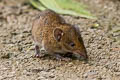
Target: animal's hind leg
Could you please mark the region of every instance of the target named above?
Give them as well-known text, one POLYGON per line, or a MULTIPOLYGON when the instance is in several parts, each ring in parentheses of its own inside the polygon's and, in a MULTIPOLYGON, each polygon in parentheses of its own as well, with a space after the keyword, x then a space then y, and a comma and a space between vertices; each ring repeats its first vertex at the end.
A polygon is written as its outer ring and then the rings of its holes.
POLYGON ((39 46, 37 45, 35 45, 35 56, 33 56, 39 58, 43 56, 43 54, 42 54, 39 46))
POLYGON ((36 44, 35 45, 35 57, 39 58, 43 56, 44 56, 44 54, 42 54, 46 52, 40 47, 36 44))

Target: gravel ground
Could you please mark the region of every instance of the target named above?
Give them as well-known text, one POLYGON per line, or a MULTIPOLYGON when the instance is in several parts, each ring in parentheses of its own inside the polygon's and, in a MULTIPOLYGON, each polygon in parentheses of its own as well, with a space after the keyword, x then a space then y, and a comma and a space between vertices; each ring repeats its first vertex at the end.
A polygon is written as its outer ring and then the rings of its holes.
POLYGON ((65 15, 63 16, 67 22, 79 26, 88 54, 89 58, 89 60, 87 63, 83 61, 75 60, 67 61, 61 61, 55 60, 48 56, 40 59, 36 58, 33 58, 34 53, 33 46, 34 48, 33 42, 31 36, 31 26, 32 21, 35 17, 40 11, 37 10, 32 8, 25 0, 0 0, 0 80, 120 80, 120 33, 116 30, 120 29, 120 1, 118 0, 77 0, 84 3, 89 6, 89 10, 98 17, 98 20, 94 20, 81 18, 70 16, 65 15))

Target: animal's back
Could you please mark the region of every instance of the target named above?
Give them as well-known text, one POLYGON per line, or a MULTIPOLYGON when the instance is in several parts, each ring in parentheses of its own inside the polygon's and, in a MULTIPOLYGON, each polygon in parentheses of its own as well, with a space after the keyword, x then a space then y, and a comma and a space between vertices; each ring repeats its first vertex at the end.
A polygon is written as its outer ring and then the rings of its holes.
POLYGON ((40 13, 35 19, 33 22, 32 29, 32 36, 34 41, 39 43, 40 45, 42 43, 42 39, 51 33, 52 33, 53 30, 51 29, 55 29, 53 28, 57 26, 55 25, 64 21, 63 20, 59 15, 54 12, 50 10, 45 10, 47 11, 40 12, 40 13))

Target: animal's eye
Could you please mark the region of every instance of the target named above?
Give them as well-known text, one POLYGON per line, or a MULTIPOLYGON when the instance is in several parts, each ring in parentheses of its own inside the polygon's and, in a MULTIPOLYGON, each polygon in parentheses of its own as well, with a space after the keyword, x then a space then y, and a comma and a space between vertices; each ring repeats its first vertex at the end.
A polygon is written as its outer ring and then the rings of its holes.
POLYGON ((75 43, 71 42, 69 45, 72 47, 76 46, 75 45, 75 43))

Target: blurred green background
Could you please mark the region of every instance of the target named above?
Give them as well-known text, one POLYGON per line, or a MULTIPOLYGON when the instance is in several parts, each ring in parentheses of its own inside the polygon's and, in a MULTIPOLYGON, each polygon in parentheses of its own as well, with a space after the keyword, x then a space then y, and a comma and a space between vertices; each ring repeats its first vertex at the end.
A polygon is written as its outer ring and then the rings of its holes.
POLYGON ((43 11, 43 10, 50 9, 60 14, 66 14, 70 15, 83 17, 92 19, 96 19, 96 17, 90 13, 87 9, 87 6, 81 3, 74 0, 29 0, 32 5, 36 8, 43 11))

